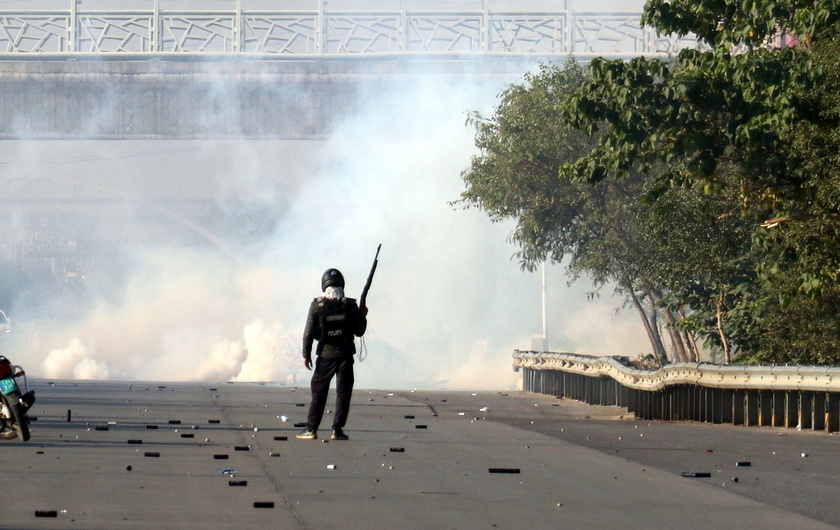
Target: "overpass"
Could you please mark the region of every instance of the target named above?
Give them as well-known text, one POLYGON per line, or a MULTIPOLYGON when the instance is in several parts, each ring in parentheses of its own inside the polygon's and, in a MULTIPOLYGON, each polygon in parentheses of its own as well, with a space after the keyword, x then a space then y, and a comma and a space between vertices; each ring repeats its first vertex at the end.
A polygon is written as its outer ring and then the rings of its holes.
POLYGON ((539 62, 560 62, 573 55, 582 61, 595 56, 626 58, 643 55, 666 56, 693 42, 658 36, 649 28, 640 27, 640 13, 573 12, 562 1, 556 11, 328 11, 320 1, 318 10, 244 10, 240 0, 232 10, 162 10, 156 0, 152 10, 80 10, 74 1, 66 10, 0 11, 0 138, 87 138, 91 139, 162 138, 317 138, 352 107, 360 91, 372 92, 420 73, 462 77, 465 73, 507 80, 532 68, 539 62))

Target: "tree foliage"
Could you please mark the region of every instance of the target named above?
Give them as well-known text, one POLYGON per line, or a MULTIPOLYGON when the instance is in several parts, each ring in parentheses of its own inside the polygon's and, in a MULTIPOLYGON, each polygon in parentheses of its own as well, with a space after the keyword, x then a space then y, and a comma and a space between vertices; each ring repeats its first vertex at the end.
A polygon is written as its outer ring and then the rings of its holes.
POLYGON ((840 290, 836 286, 840 260, 840 84, 840 3, 835 1, 648 0, 642 21, 663 34, 694 35, 702 45, 668 60, 639 58, 629 61, 594 59, 585 70, 570 62, 562 69, 547 66, 503 92, 493 118, 472 117, 480 153, 462 175, 467 186, 460 202, 482 208, 494 219, 512 218, 518 221, 512 239, 520 245, 523 267, 534 268, 541 260, 567 258, 573 278, 585 273, 599 284, 613 283, 641 313, 657 357, 665 353, 656 336, 665 321, 673 360, 690 360, 698 356, 692 342, 701 338, 708 350, 724 352, 726 360, 740 353, 742 361, 835 363, 840 361, 840 290))

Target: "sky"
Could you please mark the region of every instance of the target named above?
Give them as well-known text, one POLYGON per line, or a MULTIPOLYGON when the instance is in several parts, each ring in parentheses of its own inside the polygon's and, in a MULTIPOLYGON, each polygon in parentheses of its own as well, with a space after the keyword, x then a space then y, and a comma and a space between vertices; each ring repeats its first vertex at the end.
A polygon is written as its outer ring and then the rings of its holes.
MULTIPOLYGON (((86 279, 91 290, 70 318, 44 322, 11 316, 15 330, 5 353, 32 375, 50 378, 205 381, 267 381, 306 386, 309 377, 300 358, 301 333, 310 301, 319 294, 321 272, 334 266, 345 274, 348 296, 359 297, 378 244, 383 246, 369 298, 369 325, 356 371, 357 388, 389 389, 516 389, 521 375, 511 370, 513 349, 529 349, 542 334, 543 295, 541 273, 523 272, 513 256, 517 249, 508 242, 513 224, 491 223, 481 211, 451 205, 464 188, 460 175, 475 154, 474 131, 464 124, 467 112, 477 110, 489 115, 504 84, 521 79, 442 78, 419 71, 409 82, 384 92, 361 94, 357 112, 338 124, 324 140, 254 141, 143 140, 121 141, 80 141, 8 140, 0 142, 0 178, 6 197, 86 204, 85 215, 62 226, 70 242, 82 233, 108 242, 115 259, 109 273, 86 279), (220 219, 209 221, 177 205, 191 200, 211 202, 220 219)), ((637 357, 649 348, 637 315, 607 290, 591 301, 585 280, 569 287, 560 265, 546 267, 547 344, 552 351, 637 357)), ((32 237, 23 214, 12 207, 2 213, 8 239, 32 237)), ((100 119, 107 120, 110 110, 104 101, 100 119)), ((17 314, 28 314, 24 299, 17 314)))

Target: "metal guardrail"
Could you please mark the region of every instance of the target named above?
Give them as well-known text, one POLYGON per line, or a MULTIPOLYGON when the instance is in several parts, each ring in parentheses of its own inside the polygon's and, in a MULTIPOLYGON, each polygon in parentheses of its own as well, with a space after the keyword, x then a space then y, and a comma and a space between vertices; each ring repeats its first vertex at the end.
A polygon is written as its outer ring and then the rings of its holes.
POLYGON ((68 10, 0 11, 0 54, 24 57, 42 54, 248 54, 288 57, 397 53, 402 54, 508 54, 610 56, 668 55, 694 44, 693 40, 658 36, 653 29, 640 26, 641 12, 612 13, 560 11, 554 12, 422 11, 255 11, 242 10, 239 3, 236 10, 175 11, 155 9, 143 11, 79 11, 74 2, 68 10))
POLYGON ((728 366, 705 363, 681 363, 668 365, 658 370, 643 370, 628 365, 625 359, 613 357, 594 357, 575 354, 514 350, 513 367, 524 371, 523 390, 568 397, 598 405, 614 405, 626 407, 639 418, 674 421, 687 420, 740 425, 767 425, 790 428, 795 427, 819 430, 840 431, 840 367, 784 365, 728 366))
POLYGON ((513 367, 540 370, 557 370, 596 377, 601 376, 609 377, 629 388, 648 391, 659 391, 669 386, 690 384, 704 387, 726 389, 787 390, 840 392, 840 368, 820 366, 789 366, 773 365, 751 366, 719 365, 707 363, 682 363, 670 364, 656 371, 642 370, 628 366, 614 357, 594 357, 568 353, 553 353, 515 350, 513 367))

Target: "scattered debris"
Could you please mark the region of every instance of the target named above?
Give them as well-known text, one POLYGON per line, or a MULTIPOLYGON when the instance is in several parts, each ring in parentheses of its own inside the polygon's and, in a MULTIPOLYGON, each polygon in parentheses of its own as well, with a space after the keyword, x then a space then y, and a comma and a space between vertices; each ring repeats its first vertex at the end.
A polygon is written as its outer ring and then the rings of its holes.
POLYGON ((229 486, 247 486, 247 481, 229 481, 229 486))
POLYGON ((751 462, 747 461, 740 461, 736 462, 736 464, 737 467, 747 467, 751 466, 751 462))
POLYGON ((518 468, 489 468, 489 473, 510 474, 518 474, 520 473, 520 469, 518 468))
POLYGON ((706 478, 711 477, 711 473, 709 472, 683 472, 682 471, 681 476, 685 477, 694 478, 706 478))
POLYGON ((213 458, 218 460, 229 459, 229 455, 225 454, 216 454, 212 456, 214 457, 213 458))
POLYGON ((35 516, 38 517, 49 517, 54 518, 58 515, 56 510, 36 510, 35 512, 35 516))

